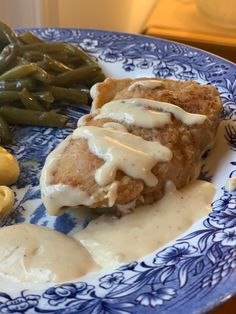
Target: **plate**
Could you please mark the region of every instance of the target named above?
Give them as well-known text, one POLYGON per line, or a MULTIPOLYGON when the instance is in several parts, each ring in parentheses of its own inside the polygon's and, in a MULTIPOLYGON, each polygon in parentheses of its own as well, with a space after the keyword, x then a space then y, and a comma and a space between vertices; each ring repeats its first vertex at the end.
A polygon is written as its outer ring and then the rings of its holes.
MULTIPOLYGON (((167 78, 187 80, 192 79, 203 83, 216 85, 220 93, 225 106, 215 148, 209 153, 201 173, 201 178, 216 183, 217 191, 213 204, 213 211, 204 219, 200 221, 179 238, 141 260, 123 266, 115 270, 109 270, 86 276, 78 281, 56 285, 17 285, 1 284, 0 295, 0 313, 104 313, 119 314, 142 313, 201 313, 215 306, 222 301, 236 293, 235 281, 236 277, 236 194, 225 191, 224 186, 227 179, 236 174, 236 163, 235 159, 236 141, 236 65, 209 53, 177 43, 145 36, 94 30, 64 29, 34 29, 35 32, 46 40, 61 41, 78 44, 97 59, 107 76, 122 77, 158 76, 167 78)), ((40 199, 39 176, 46 157, 55 146, 72 131, 66 130, 32 127, 14 127, 15 145, 8 147, 20 162, 21 172, 19 181, 15 187, 16 201, 16 209, 7 221, 6 225, 26 222, 50 227, 67 234, 74 232, 88 224, 88 219, 83 219, 76 211, 68 212, 57 218, 48 216, 40 199)), ((66 113, 75 120, 88 111, 84 108, 76 109, 69 107, 66 113)))

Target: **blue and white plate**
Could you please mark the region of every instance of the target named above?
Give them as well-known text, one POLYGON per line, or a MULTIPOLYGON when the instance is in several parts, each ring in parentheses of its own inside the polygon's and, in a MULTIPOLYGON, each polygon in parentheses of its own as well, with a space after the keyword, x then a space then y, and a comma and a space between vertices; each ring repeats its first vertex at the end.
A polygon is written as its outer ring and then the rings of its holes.
MULTIPOLYGON (((107 75, 117 77, 128 77, 153 76, 186 80, 192 79, 204 83, 216 85, 220 93, 224 104, 224 111, 216 145, 206 160, 201 177, 216 184, 217 191, 213 205, 213 212, 207 217, 196 224, 182 236, 149 256, 114 270, 104 271, 94 275, 88 275, 77 282, 43 286, 32 286, 1 284, 0 295, 0 313, 83 313, 90 314, 171 313, 201 313, 213 307, 236 292, 236 192, 230 193, 223 188, 227 179, 236 174, 236 161, 235 157, 236 145, 236 65, 209 53, 173 42, 144 36, 93 30, 63 29, 34 29, 35 32, 46 40, 61 41, 78 44, 96 58, 107 75)), ((72 130, 66 130, 32 127, 15 127, 14 132, 15 145, 8 147, 19 160, 21 169, 20 179, 15 188, 16 196, 16 210, 7 221, 6 225, 26 222, 50 227, 65 233, 70 234, 83 227, 87 222, 78 217, 74 211, 55 218, 48 216, 40 199, 39 178, 41 169, 48 154, 72 130)), ((77 119, 88 110, 68 108, 67 114, 77 119)))

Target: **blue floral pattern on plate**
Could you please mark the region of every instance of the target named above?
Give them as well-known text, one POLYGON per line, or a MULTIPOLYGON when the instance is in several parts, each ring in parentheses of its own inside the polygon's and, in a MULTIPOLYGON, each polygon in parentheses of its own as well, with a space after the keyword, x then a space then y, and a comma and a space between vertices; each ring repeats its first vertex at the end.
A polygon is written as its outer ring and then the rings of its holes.
MULTIPOLYGON (((236 66, 232 63, 200 50, 176 43, 144 36, 93 30, 63 29, 33 29, 37 34, 47 40, 70 42, 79 45, 98 60, 106 74, 119 77, 156 76, 178 79, 193 79, 203 83, 214 84, 220 92, 224 105, 222 116, 223 134, 221 139, 228 151, 228 156, 224 161, 224 168, 213 171, 207 160, 200 177, 214 182, 218 188, 212 211, 207 218, 199 222, 180 238, 170 243, 165 247, 147 257, 123 266, 116 270, 84 278, 78 282, 53 285, 44 289, 16 289, 13 294, 6 291, 0 291, 0 313, 90 313, 119 314, 142 313, 199 313, 216 305, 226 297, 236 293, 236 192, 229 193, 222 188, 227 178, 236 175, 236 163, 234 159, 236 147, 236 66)), ((21 171, 20 179, 15 188, 16 198, 16 211, 6 220, 6 225, 25 222, 51 227, 67 234, 84 227, 89 221, 81 221, 74 212, 65 214, 55 218, 48 216, 40 200, 39 179, 40 171, 48 154, 71 130, 30 127, 13 128, 15 143, 9 148, 20 161, 21 171)), ((70 107, 66 113, 75 120, 87 111, 82 108, 76 111, 70 107)))

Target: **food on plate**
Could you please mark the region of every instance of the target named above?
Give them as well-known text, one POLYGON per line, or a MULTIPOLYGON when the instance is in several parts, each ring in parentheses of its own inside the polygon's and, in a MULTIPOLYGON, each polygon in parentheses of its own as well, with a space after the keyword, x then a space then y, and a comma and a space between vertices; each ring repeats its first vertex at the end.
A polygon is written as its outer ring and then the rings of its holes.
POLYGON ((24 109, 17 108, 6 106, 2 106, 0 109, 0 113, 9 124, 28 125, 46 126, 49 127, 64 127, 69 119, 67 116, 51 111, 45 112, 47 111, 39 111, 24 109))
POLYGON ((236 190, 236 176, 231 176, 233 177, 230 177, 227 181, 225 185, 225 190, 229 192, 232 192, 236 190))
POLYGON ((137 208, 131 213, 120 218, 114 218, 111 214, 103 215, 91 221, 86 228, 75 233, 70 237, 45 227, 27 224, 21 224, 0 228, 0 277, 26 283, 64 282, 70 280, 77 279, 85 274, 103 269, 110 269, 138 259, 156 250, 188 229, 191 225, 204 216, 208 214, 211 209, 210 205, 216 189, 212 183, 196 180, 180 190, 176 190, 173 185, 169 186, 163 199, 151 205, 143 205, 137 208))
POLYGON ((12 225, 14 226, 2 227, 0 231, 0 273, 6 277, 15 281, 26 282, 44 283, 49 282, 61 282, 74 279, 82 276, 89 272, 98 270, 99 268, 85 248, 78 242, 68 236, 45 227, 27 224, 12 225))
POLYGON ((19 172, 20 172, 18 163, 15 157, 2 147, 0 147, 0 185, 11 185, 16 182, 19 176, 19 172))
POLYGON ((153 252, 186 231, 193 224, 201 218, 209 214, 211 210, 211 204, 215 191, 215 186, 208 182, 196 180, 179 190, 170 189, 162 199, 150 205, 142 205, 135 209, 131 213, 120 218, 115 218, 111 215, 103 215, 91 221, 86 228, 74 234, 73 237, 81 243, 90 253, 97 264, 103 268, 113 268, 118 267, 122 264, 137 260, 142 257, 153 252))
POLYGON ((11 143, 12 139, 10 129, 8 125, 4 119, 0 116, 0 144, 4 144, 11 143))
POLYGON ((201 157, 210 147, 214 141, 222 107, 218 91, 212 86, 204 85, 191 81, 179 81, 155 78, 123 79, 109 79, 97 84, 90 90, 93 100, 91 113, 78 121, 78 128, 49 155, 44 166, 41 177, 41 192, 43 201, 50 214, 57 215, 65 208, 81 205, 95 208, 116 206, 120 210, 124 211, 142 204, 150 204, 162 198, 165 193, 166 186, 171 182, 178 190, 198 176, 200 169, 201 157))
MULTIPOLYGON (((203 86, 194 82, 179 82, 171 80, 139 78, 141 79, 108 79, 94 86, 91 91, 93 101, 91 113, 78 120, 78 128, 57 147, 48 157, 42 172, 40 182, 43 201, 50 214, 57 215, 67 208, 81 205, 94 208, 103 207, 115 207, 122 211, 134 209, 131 213, 120 218, 114 217, 114 210, 110 209, 107 213, 91 221, 86 228, 75 233, 72 238, 47 228, 25 224, 0 228, 0 276, 26 283, 62 282, 78 278, 88 273, 104 268, 113 268, 137 259, 152 252, 187 230, 190 226, 209 212, 215 189, 211 183, 195 180, 199 173, 202 155, 209 149, 214 141, 221 109, 221 102, 217 91, 212 86, 203 86), (155 231, 158 236, 153 238, 155 231)), ((29 101, 28 92, 24 90, 19 94, 29 111, 39 115, 38 102, 29 101)), ((9 119, 18 119, 17 108, 8 108, 16 112, 9 114, 9 119)), ((0 191, 0 196, 11 192, 5 187, 0 191)), ((14 202, 11 197, 12 205, 8 202, 9 213, 14 202)), ((64 91, 58 86, 58 95, 64 91)))
POLYGON ((12 212, 14 203, 14 194, 12 190, 9 187, 0 185, 0 221, 4 220, 8 215, 12 212))
POLYGON ((19 172, 20 172, 18 163, 15 157, 2 147, 0 145, 0 221, 4 220, 8 215, 12 212, 14 203, 14 195, 13 191, 6 185, 11 185, 16 182, 19 176, 19 172))
POLYGON ((97 82, 103 81, 105 77, 101 69, 96 62, 80 48, 73 44, 53 42, 47 42, 38 37, 33 32, 25 32, 17 34, 5 24, 0 21, 0 45, 1 49, 0 58, 0 102, 1 106, 0 115, 0 143, 11 143, 10 131, 6 123, 58 127, 65 127, 68 120, 65 116, 53 111, 53 106, 54 102, 63 104, 68 103, 73 104, 88 105, 90 100, 88 92, 90 87, 97 82), (8 118, 12 115, 18 118, 12 119, 8 118), (9 104, 14 107, 16 103, 17 108, 10 108, 9 104), (12 114, 11 110, 15 110, 12 114))

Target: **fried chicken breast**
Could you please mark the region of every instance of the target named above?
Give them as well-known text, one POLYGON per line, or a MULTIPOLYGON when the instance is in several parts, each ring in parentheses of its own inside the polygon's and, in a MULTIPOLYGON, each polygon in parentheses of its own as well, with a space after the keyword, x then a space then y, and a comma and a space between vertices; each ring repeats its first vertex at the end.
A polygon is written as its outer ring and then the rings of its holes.
MULTIPOLYGON (((214 141, 219 121, 219 116, 222 106, 218 91, 213 86, 203 85, 193 81, 178 81, 158 78, 152 79, 147 78, 131 79, 116 79, 108 78, 103 83, 99 83, 92 87, 91 94, 93 100, 91 114, 85 116, 78 122, 78 127, 96 127, 103 128, 107 126, 131 134, 149 142, 158 142, 170 150, 172 155, 169 160, 157 162, 150 171, 158 180, 155 185, 147 185, 143 179, 132 177, 120 169, 116 171, 113 181, 106 185, 100 185, 96 179, 96 171, 104 165, 105 160, 92 152, 88 144, 88 139, 81 137, 70 137, 61 145, 56 154, 52 153, 55 158, 49 157, 43 170, 41 180, 42 198, 50 213, 58 214, 62 208, 79 205, 89 206, 93 208, 115 206, 121 209, 135 207, 142 203, 152 203, 162 197, 169 182, 173 183, 178 190, 199 175, 201 157, 210 147, 214 141), (135 123, 128 123, 125 119, 117 121, 114 117, 100 115, 100 110, 106 103, 116 100, 128 100, 131 99, 142 99, 169 103, 183 109, 187 113, 206 116, 205 120, 201 123, 186 124, 174 114, 170 112, 170 122, 158 127, 141 127, 135 123), (73 193, 72 202, 65 200, 72 195, 60 193, 60 187, 72 187, 73 193), (145 80, 154 82, 154 87, 151 88, 142 84, 145 80), (83 197, 76 198, 76 192, 82 192, 83 197), (58 193, 51 193, 55 187, 58 193), (60 201, 53 202, 59 197, 60 201)), ((165 112, 165 108, 150 108, 147 102, 147 107, 153 112, 165 112)))

